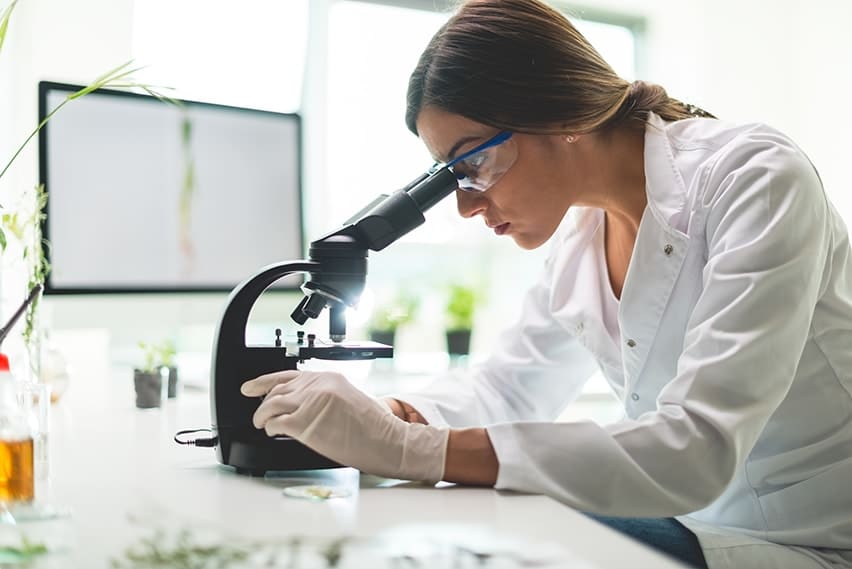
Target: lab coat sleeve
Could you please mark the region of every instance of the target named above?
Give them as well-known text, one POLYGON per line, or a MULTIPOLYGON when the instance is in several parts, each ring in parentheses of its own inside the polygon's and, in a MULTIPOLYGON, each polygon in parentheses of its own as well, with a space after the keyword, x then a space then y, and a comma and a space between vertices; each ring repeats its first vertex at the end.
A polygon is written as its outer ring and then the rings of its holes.
POLYGON ((819 295, 829 244, 827 204, 818 177, 807 159, 782 138, 752 134, 736 142, 732 149, 718 151, 715 163, 707 166, 702 204, 698 207, 706 212, 705 234, 707 259, 702 276, 703 288, 689 320, 676 374, 659 393, 655 411, 604 427, 588 422, 549 424, 530 422, 491 426, 487 429, 499 461, 497 488, 546 493, 582 511, 607 515, 657 517, 685 514, 706 507, 722 493, 751 451, 763 428, 788 391, 810 329, 812 313, 819 295))
POLYGON ((587 380, 598 368, 591 354, 553 318, 550 308, 551 289, 560 264, 559 242, 552 250, 538 283, 526 293, 519 321, 500 335, 496 348, 487 360, 466 373, 448 374, 438 378, 420 392, 392 395, 416 408, 430 424, 460 428, 515 421, 553 421, 577 395, 587 380))

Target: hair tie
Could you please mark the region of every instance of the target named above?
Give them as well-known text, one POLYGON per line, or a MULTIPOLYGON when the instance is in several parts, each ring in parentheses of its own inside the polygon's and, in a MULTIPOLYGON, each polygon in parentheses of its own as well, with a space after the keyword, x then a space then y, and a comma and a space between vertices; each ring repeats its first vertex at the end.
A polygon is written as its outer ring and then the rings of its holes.
POLYGON ((634 80, 636 81, 631 82, 629 86, 629 96, 635 96, 638 91, 642 86, 643 82, 640 80, 634 80))
POLYGON ((637 80, 630 83, 625 100, 622 104, 622 109, 621 116, 629 116, 636 107, 638 100, 637 94, 642 85, 642 82, 637 80))

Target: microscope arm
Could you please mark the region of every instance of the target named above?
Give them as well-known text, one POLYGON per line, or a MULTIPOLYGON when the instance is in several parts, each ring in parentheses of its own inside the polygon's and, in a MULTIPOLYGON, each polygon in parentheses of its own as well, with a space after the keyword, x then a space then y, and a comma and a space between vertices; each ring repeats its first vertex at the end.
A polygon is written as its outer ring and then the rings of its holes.
POLYGON ((256 301, 269 286, 281 278, 293 273, 315 271, 319 269, 317 263, 301 260, 277 263, 263 268, 257 273, 237 286, 231 293, 229 297, 217 331, 217 336, 214 343, 220 351, 231 353, 245 348, 245 333, 251 311, 256 301))

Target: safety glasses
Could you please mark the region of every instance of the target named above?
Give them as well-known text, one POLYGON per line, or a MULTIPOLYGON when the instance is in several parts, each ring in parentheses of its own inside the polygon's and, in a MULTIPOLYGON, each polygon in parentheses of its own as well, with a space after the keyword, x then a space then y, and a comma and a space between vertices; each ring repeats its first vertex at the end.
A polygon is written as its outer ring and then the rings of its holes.
POLYGON ((517 157, 517 148, 512 138, 512 131, 502 131, 481 144, 453 159, 445 164, 435 163, 429 171, 434 172, 444 167, 450 169, 457 177, 459 190, 474 192, 483 192, 491 187, 511 168, 517 157))

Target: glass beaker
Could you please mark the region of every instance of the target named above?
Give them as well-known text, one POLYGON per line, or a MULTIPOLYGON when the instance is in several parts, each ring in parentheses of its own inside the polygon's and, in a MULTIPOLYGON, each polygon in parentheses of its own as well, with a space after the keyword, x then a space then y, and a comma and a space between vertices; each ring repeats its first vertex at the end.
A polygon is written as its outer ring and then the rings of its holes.
POLYGON ((0 474, 0 499, 3 503, 0 522, 11 523, 55 517, 56 513, 48 503, 49 485, 49 456, 48 447, 50 392, 50 386, 42 383, 24 382, 16 382, 16 396, 20 413, 27 426, 28 436, 13 440, 0 440, 0 468, 4 469, 0 474))
POLYGON ((49 454, 48 450, 49 416, 52 389, 50 385, 39 382, 21 382, 18 387, 18 395, 20 404, 25 413, 30 426, 30 432, 33 443, 33 450, 35 489, 35 499, 39 499, 41 490, 47 490, 39 487, 49 479, 49 454))
POLYGON ((15 519, 11 511, 19 505, 31 503, 35 497, 34 452, 34 441, 31 430, 32 422, 30 416, 30 409, 22 404, 18 391, 19 383, 12 378, 7 366, 0 374, 0 439, 0 522, 15 524, 15 519))

